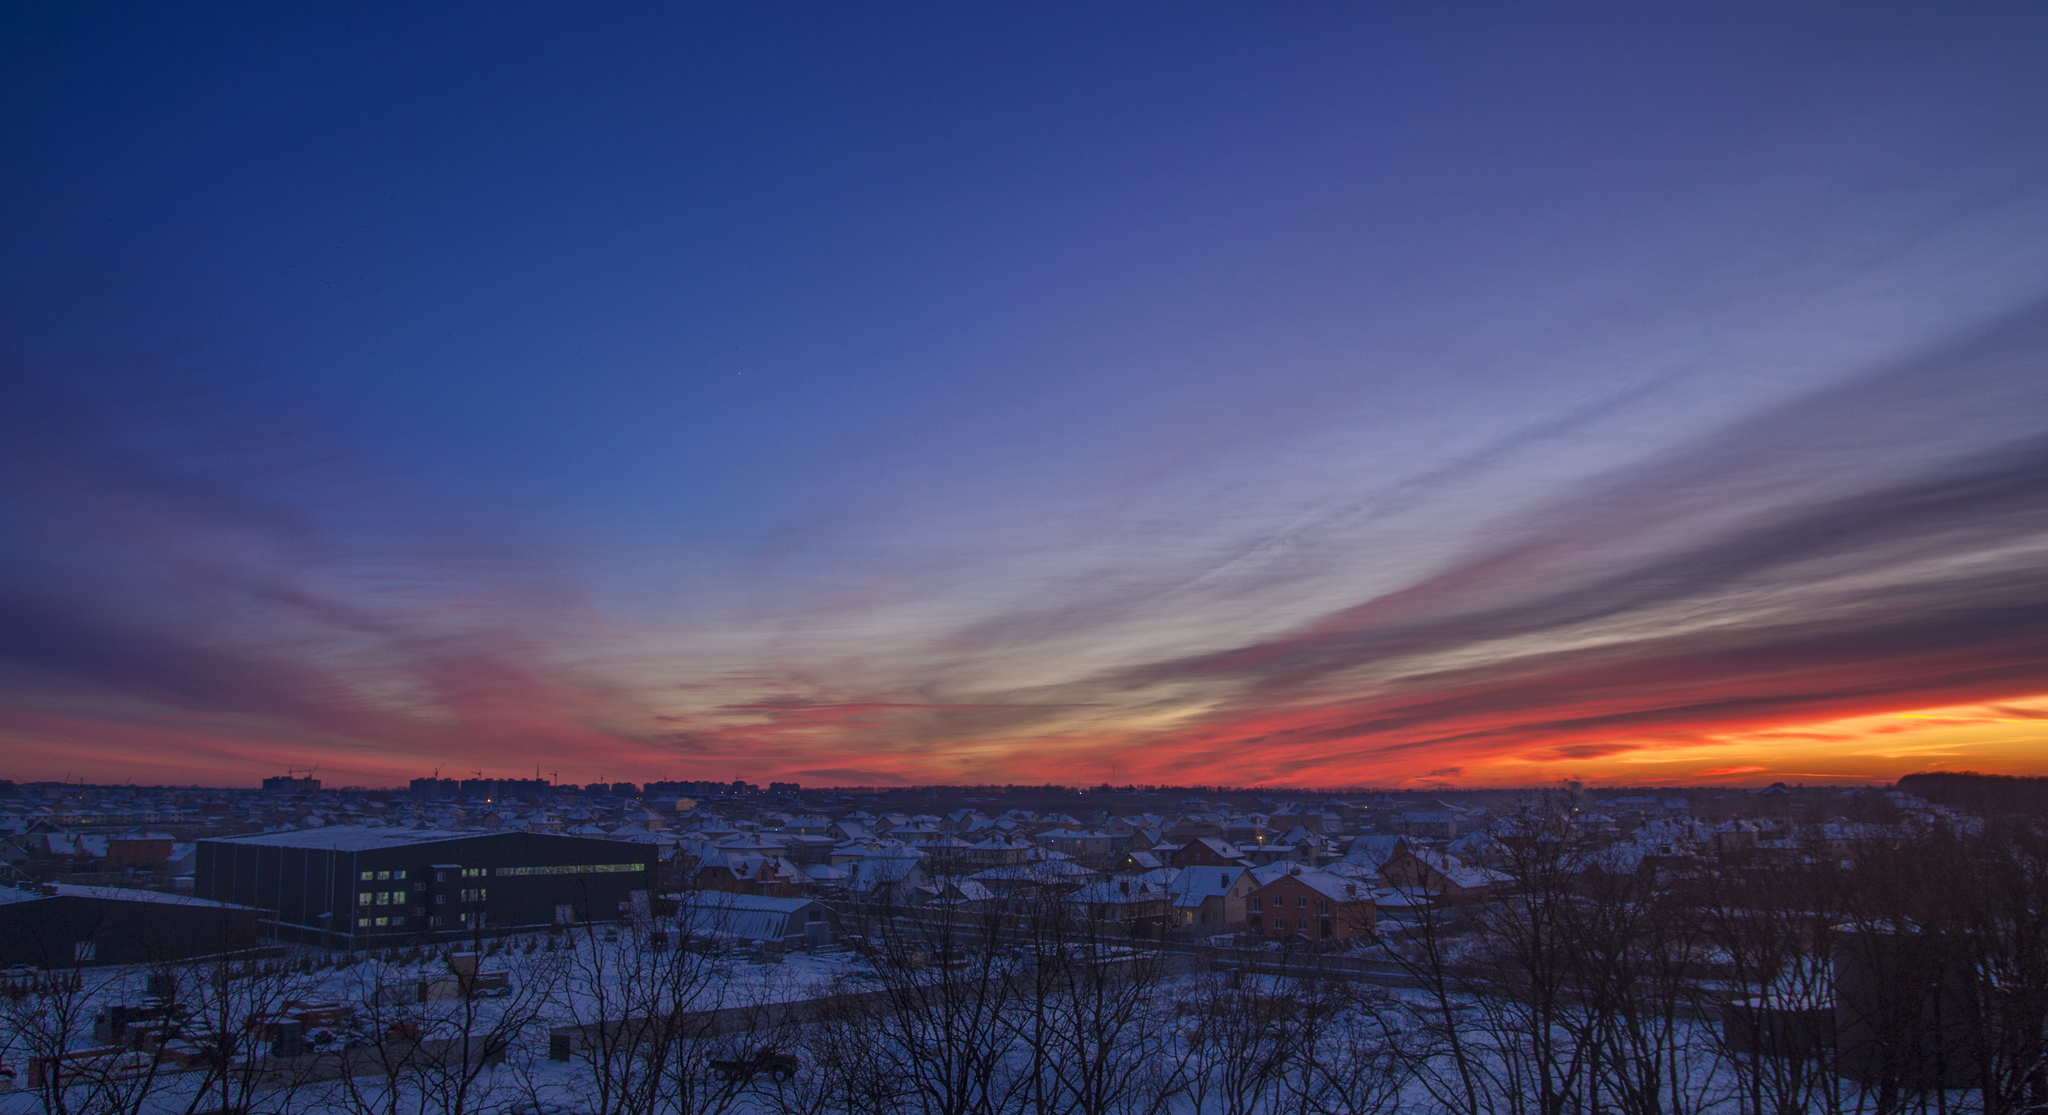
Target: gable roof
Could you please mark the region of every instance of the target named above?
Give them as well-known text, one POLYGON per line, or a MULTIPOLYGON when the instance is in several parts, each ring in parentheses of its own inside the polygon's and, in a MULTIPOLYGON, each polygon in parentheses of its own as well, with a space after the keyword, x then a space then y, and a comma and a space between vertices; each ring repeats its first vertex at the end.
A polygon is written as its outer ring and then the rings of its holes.
POLYGON ((1204 866, 1181 868, 1166 888, 1176 906, 1198 906, 1208 898, 1224 896, 1246 876, 1248 869, 1240 866, 1204 866))
POLYGON ((1354 839, 1343 857, 1343 861, 1377 871, 1398 851, 1404 846, 1404 838, 1399 836, 1362 835, 1354 839))
POLYGON ((1372 901, 1375 888, 1358 880, 1330 872, 1312 869, 1301 869, 1277 875, 1260 887, 1261 891, 1282 882, 1298 883, 1337 902, 1372 901))

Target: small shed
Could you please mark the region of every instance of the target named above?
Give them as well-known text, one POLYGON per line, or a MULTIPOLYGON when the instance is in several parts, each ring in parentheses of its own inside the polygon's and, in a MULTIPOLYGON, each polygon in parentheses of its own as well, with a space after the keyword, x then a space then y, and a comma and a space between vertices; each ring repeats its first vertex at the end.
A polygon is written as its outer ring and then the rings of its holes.
POLYGON ((788 947, 813 946, 831 943, 834 937, 829 910, 823 904, 809 898, 768 896, 705 890, 692 896, 677 896, 680 921, 693 936, 725 936, 754 941, 778 943, 788 947))

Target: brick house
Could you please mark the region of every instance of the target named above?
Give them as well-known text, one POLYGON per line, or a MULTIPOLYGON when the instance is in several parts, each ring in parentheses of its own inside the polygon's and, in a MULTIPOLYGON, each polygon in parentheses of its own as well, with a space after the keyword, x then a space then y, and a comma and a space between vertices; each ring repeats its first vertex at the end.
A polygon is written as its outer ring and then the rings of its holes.
POLYGON ((1245 924, 1248 935, 1271 937, 1299 936, 1315 940, 1343 940, 1370 935, 1376 927, 1377 911, 1370 888, 1351 878, 1310 868, 1299 868, 1277 876, 1251 892, 1245 899, 1245 924))
POLYGON ((1495 884, 1505 881, 1505 876, 1487 869, 1468 866, 1455 857, 1440 852, 1408 846, 1404 843, 1379 868, 1380 879, 1391 887, 1425 890, 1444 903, 1454 905, 1485 902, 1491 898, 1495 884))
POLYGON ((1236 846, 1216 837, 1201 837, 1189 841, 1174 851, 1169 865, 1180 868, 1203 867, 1250 866, 1244 852, 1236 846))
POLYGON ((105 864, 107 870, 116 871, 130 868, 155 872, 161 872, 172 856, 174 849, 174 838, 166 833, 136 830, 111 837, 108 842, 108 853, 105 864))
POLYGON ((732 853, 715 850, 701 862, 693 881, 699 891, 734 893, 786 898, 804 897, 811 888, 811 879, 800 867, 779 855, 764 855, 751 852, 732 853))

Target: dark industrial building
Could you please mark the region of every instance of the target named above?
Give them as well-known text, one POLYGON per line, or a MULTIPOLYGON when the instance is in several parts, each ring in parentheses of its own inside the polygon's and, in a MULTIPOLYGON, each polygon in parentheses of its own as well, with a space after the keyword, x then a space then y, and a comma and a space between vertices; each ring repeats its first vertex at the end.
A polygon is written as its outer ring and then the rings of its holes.
POLYGON ((658 860, 657 849, 645 844, 528 832, 476 833, 389 827, 335 826, 199 842, 196 854, 195 895, 274 911, 278 938, 344 949, 485 936, 593 921, 613 921, 647 902, 658 860))
POLYGON ((160 892, 53 884, 30 890, 0 888, 0 968, 21 965, 58 970, 87 966, 165 963, 239 952, 255 947, 259 941, 259 910, 160 892))

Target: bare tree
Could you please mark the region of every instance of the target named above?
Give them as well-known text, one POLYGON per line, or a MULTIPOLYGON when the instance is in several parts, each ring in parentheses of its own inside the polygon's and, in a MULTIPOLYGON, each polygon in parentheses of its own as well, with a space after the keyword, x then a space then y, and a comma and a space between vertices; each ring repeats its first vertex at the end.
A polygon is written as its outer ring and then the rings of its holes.
POLYGON ((577 1099, 593 1115, 653 1115, 721 1110, 732 1103, 739 1083, 712 1081, 703 1062, 701 1044, 715 1035, 715 1012, 724 1005, 734 962, 722 932, 722 910, 716 892, 684 892, 675 917, 633 914, 614 922, 587 921, 561 930, 558 938, 560 966, 550 1018, 565 1054, 588 1070, 589 1086, 577 1099))
MULTIPOLYGON (((1486 963, 1476 966, 1471 980, 1483 1018, 1510 1083, 1507 1109, 1519 1115, 1563 1115, 1578 1106, 1595 1050, 1588 1040, 1587 1008, 1578 982, 1582 960, 1575 888, 1585 862, 1571 837, 1551 838, 1540 823, 1527 826, 1543 835, 1506 844, 1503 868, 1510 878, 1506 894, 1484 911, 1486 963)), ((1561 804, 1544 795, 1525 805, 1524 814, 1541 818, 1557 811, 1561 804)))
MULTIPOLYGON (((343 1036, 343 1047, 328 1054, 337 1061, 338 1080, 328 1089, 330 1105, 351 1115, 423 1115, 428 1110, 424 1093, 416 1082, 420 1059, 419 1036, 425 1028, 418 986, 431 970, 415 958, 403 963, 383 961, 372 957, 350 962, 339 983, 352 1011, 343 1036)), ((439 959, 430 949, 426 955, 439 959)))
POLYGON ((1837 957, 1842 1062, 1875 1112, 1933 1105, 1938 1112, 1968 1101, 1984 1112, 2037 1111, 2048 1101, 2048 1052, 2043 1046, 2048 1023, 2048 844, 2037 821, 2003 817, 1986 824, 1891 826, 1854 842, 1843 895, 1848 914, 1837 957))
POLYGON ((1970 1012, 1963 1023, 1965 1048, 1970 1056, 1981 1108, 1988 1115, 2011 1115, 2048 1109, 2048 835, 2040 821, 2007 816, 1955 841, 1961 854, 1943 865, 1945 934, 1958 956, 1955 966, 1972 974, 1970 1012))
POLYGON ((1230 1115, 1256 1115, 1280 1110, 1285 1098, 1285 1086, 1301 1029, 1301 1000, 1280 982, 1244 977, 1240 971, 1206 973, 1193 980, 1189 995, 1178 1005, 1183 1019, 1182 1038, 1187 1047, 1185 1090, 1196 1112, 1217 1111, 1230 1115))
POLYGON ((1166 1109, 1176 1089, 1150 1070, 1163 1054, 1169 1023, 1159 993, 1166 962, 1159 939, 1149 926, 1136 919, 1098 921, 1061 893, 1042 894, 1020 911, 1020 1001, 1011 1016, 1028 1062, 1019 1091, 1019 1107, 1035 1112, 1111 1115, 1124 1112, 1155 1113, 1166 1109))
POLYGON ((1747 1115, 1795 1115, 1842 1110, 1842 1085, 1834 1057, 1834 993, 1832 963, 1839 888, 1832 861, 1810 858, 1778 863, 1747 855, 1733 855, 1705 867, 1685 880, 1686 907, 1726 967, 1719 1004, 1721 1026, 1708 1032, 1730 1070, 1737 1102, 1747 1115))
POLYGON ((347 1047, 327 1055, 337 1079, 328 1090, 328 1104, 353 1115, 467 1115, 504 1109, 523 1094, 514 1081, 496 1079, 497 1070, 519 1047, 553 997, 556 967, 545 957, 534 957, 507 943, 492 941, 479 952, 410 951, 403 959, 372 958, 351 967, 350 989, 357 1011, 347 1047), (482 965, 495 953, 504 969, 495 973, 482 965))
POLYGON ((1554 792, 1526 799, 1496 832, 1507 882, 1491 902, 1479 907, 1447 910, 1423 894, 1378 934, 1381 947, 1424 991, 1419 1017, 1431 1040, 1416 1067, 1419 1084, 1445 1109, 1464 1115, 1564 1115, 1582 1104, 1593 1051, 1581 978, 1575 887, 1583 859, 1566 818, 1570 803, 1554 792))
POLYGON ((1577 901, 1566 905, 1567 935, 1577 959, 1573 982, 1583 1004, 1581 1037, 1587 1052, 1586 1103, 1596 1111, 1610 1104, 1624 1115, 1692 1115, 1714 1102, 1712 1083, 1719 1063, 1713 1042, 1699 1040, 1705 940, 1700 924, 1671 885, 1646 863, 1618 862, 1606 869, 1583 873, 1577 901))
POLYGON ((1404 1030, 1410 1077, 1430 1096, 1439 1109, 1459 1115, 1490 1115, 1502 1107, 1506 1084, 1489 1040, 1472 1024, 1479 1011, 1472 964, 1466 958, 1476 950, 1480 924, 1471 911, 1453 910, 1426 902, 1410 905, 1376 923, 1375 941, 1382 955, 1395 963, 1421 993, 1408 1011, 1410 1024, 1404 1030))
POLYGON ((859 912, 850 942, 879 980, 883 1006, 876 1020, 873 1047, 879 1064, 907 1085, 911 1108, 927 1115, 995 1115, 1007 1106, 1019 1083, 1010 1066, 1020 985, 1015 977, 1020 963, 1005 946, 1005 911, 999 906, 973 911, 945 903, 912 908, 898 902, 895 887, 880 887, 859 912))
POLYGON ((269 1107, 282 1106, 314 1073, 313 1065, 292 1048, 276 1046, 276 1023, 291 1001, 309 997, 315 981, 299 967, 275 956, 262 957, 247 953, 225 952, 186 965, 178 975, 180 1002, 190 1010, 183 1023, 186 1038, 197 1046, 192 1062, 196 1071, 182 1083, 188 1091, 187 1113, 205 1111, 222 1115, 244 1115, 260 1102, 269 1107))
POLYGON ((785 1031, 783 1048, 799 1058, 804 1068, 795 1078, 775 1088, 771 1095, 772 1108, 781 1115, 888 1115, 903 1110, 911 1095, 905 1083, 891 1071, 877 1046, 876 1003, 872 994, 840 989, 839 993, 813 1001, 800 1024, 785 1031))
POLYGON ((68 1115, 72 1112, 130 1112, 142 1104, 155 1082, 160 1058, 153 1054, 139 1067, 123 1051, 93 1042, 93 1016, 98 1005, 118 996, 127 982, 111 971, 90 969, 74 963, 15 978, 6 986, 0 1010, 0 1057, 25 1071, 20 1084, 33 1092, 46 1115, 68 1115))
POLYGON ((1415 1062, 1412 1049, 1406 1048, 1408 1010, 1383 993, 1327 976, 1310 976, 1299 981, 1300 1019, 1290 1051, 1285 1080, 1289 1109, 1299 1115, 1371 1115, 1396 1109, 1415 1062))

